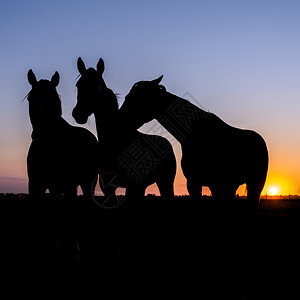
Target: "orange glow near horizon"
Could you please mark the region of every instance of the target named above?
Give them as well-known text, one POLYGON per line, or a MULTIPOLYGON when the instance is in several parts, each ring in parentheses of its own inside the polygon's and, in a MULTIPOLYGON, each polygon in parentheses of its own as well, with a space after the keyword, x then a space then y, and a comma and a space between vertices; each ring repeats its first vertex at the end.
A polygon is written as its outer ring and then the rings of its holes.
MULTIPOLYGON (((278 196, 283 195, 295 195, 299 194, 295 188, 297 182, 293 183, 289 178, 285 178, 283 175, 279 176, 275 176, 270 174, 267 180, 264 188, 261 194, 262 195, 278 196)), ((174 185, 175 195, 189 195, 186 187, 186 180, 183 174, 179 172, 176 176, 174 185)), ((240 196, 247 196, 247 191, 246 184, 242 184, 237 190, 236 193, 240 196)), ((151 193, 159 195, 159 191, 156 185, 154 184, 146 189, 146 194, 151 193)), ((202 194, 210 197, 211 193, 208 187, 202 187, 202 194)))
POLYGON ((278 186, 273 186, 275 185, 271 186, 270 186, 268 190, 268 194, 272 196, 279 195, 280 188, 279 190, 278 186))
MULTIPOLYGON (((281 175, 276 175, 270 174, 261 195, 279 196, 280 195, 299 195, 298 180, 281 175)), ((4 177, 0 177, 0 193, 28 193, 27 186, 28 182, 28 178, 4 177)), ((175 195, 189 195, 186 187, 186 180, 180 169, 179 169, 176 176, 174 184, 174 189, 175 195)), ((160 195, 159 191, 155 183, 147 188, 146 193, 160 195)), ((238 189, 236 193, 243 197, 247 195, 246 185, 242 184, 238 189)), ((202 190, 203 195, 211 196, 211 193, 208 187, 203 187, 202 190)))
POLYGON ((276 174, 270 173, 267 180, 266 184, 263 190, 262 195, 268 195, 272 196, 277 195, 295 195, 300 193, 297 189, 298 185, 297 186, 298 181, 288 177, 283 174, 276 174))
MULTIPOLYGON (((300 178, 298 171, 300 167, 297 163, 297 161, 288 165, 280 160, 273 160, 271 162, 265 186, 262 192, 263 196, 268 195, 273 196, 295 195, 300 195, 300 178)), ((24 154, 26 151, 22 148, 18 154, 18 159, 16 164, 9 164, 9 159, 2 167, 0 177, 0 193, 28 193, 28 180, 26 174, 26 168, 24 162, 26 158, 24 154)), ((174 189, 175 195, 189 195, 186 186, 186 179, 181 168, 181 153, 180 148, 175 143, 174 148, 177 159, 177 172, 174 184, 174 189)), ((147 188, 146 193, 160 195, 159 191, 155 183, 147 188)), ((246 185, 241 185, 236 192, 240 196, 246 196, 247 194, 246 185)), ((203 187, 202 191, 203 195, 211 195, 209 188, 203 187)))

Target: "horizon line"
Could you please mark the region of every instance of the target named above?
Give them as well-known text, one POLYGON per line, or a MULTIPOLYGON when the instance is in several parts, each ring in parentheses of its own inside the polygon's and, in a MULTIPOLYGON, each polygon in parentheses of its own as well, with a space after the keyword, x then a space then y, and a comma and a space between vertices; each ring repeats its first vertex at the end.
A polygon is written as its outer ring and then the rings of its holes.
MULTIPOLYGON (((268 200, 267 197, 273 198, 280 197, 286 198, 291 197, 299 197, 300 199, 300 194, 278 194, 274 195, 264 194, 260 196, 262 200, 268 200)), ((0 195, 12 194, 13 195, 27 195, 29 196, 28 192, 22 192, 18 193, 10 192, 0 192, 0 195)), ((150 196, 161 197, 161 195, 158 195, 154 193, 149 193, 143 196, 150 196)), ((181 197, 188 197, 191 195, 187 194, 177 194, 174 196, 181 197)), ((212 195, 203 195, 203 197, 207 198, 212 197, 212 195)), ((240 195, 239 198, 247 198, 247 195, 240 195)), ((77 196, 83 196, 82 194, 78 194, 77 196)), ((50 192, 45 194, 49 194, 50 196, 50 192)), ((96 196, 97 197, 100 195, 96 196)), ((100 197, 102 196, 101 194, 100 197)), ((0 178, 1 180, 1 176, 0 178)))

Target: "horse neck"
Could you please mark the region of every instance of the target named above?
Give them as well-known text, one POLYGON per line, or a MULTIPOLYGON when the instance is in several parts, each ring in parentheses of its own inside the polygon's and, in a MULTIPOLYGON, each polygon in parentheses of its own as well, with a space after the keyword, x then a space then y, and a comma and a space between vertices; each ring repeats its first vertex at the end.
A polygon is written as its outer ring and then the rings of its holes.
POLYGON ((127 148, 129 144, 131 144, 136 138, 139 133, 135 127, 125 118, 120 113, 117 107, 114 103, 110 103, 113 105, 100 105, 105 101, 117 101, 117 99, 112 97, 108 94, 109 98, 105 99, 102 96, 99 100, 94 112, 95 119, 98 138, 99 142, 105 145, 106 149, 109 149, 111 156, 114 153, 122 151, 122 149, 127 148))
POLYGON ((41 126, 33 128, 32 135, 31 134, 32 140, 49 140, 56 137, 62 133, 63 129, 67 128, 69 124, 61 117, 63 116, 58 116, 55 120, 46 126, 41 126))
POLYGON ((113 103, 110 102, 115 101, 117 102, 117 99, 112 99, 111 95, 108 94, 103 96, 99 95, 99 98, 95 107, 94 116, 95 116, 96 128, 99 141, 106 141, 106 140, 111 138, 114 134, 118 125, 118 121, 117 123, 118 117, 118 111, 119 110, 114 108, 115 105, 117 108, 117 104, 113 103))
POLYGON ((186 100, 177 96, 167 92, 165 96, 160 103, 164 103, 163 112, 156 120, 167 130, 180 142, 181 142, 188 136, 193 132, 193 125, 208 113, 186 100))

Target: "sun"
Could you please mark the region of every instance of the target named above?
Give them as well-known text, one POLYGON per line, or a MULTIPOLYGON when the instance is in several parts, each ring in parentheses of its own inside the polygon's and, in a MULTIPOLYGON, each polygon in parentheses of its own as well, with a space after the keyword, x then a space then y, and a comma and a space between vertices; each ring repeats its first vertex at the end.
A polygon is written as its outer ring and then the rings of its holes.
POLYGON ((279 189, 277 186, 271 186, 268 190, 269 195, 274 196, 274 195, 278 195, 279 189))

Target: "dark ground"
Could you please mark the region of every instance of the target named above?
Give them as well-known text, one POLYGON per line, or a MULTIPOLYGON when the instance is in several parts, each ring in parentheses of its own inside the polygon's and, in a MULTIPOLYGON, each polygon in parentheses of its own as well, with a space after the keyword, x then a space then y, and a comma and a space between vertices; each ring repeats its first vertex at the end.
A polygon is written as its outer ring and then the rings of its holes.
MULTIPOLYGON (((96 267, 100 273, 108 268, 126 271, 138 268, 144 272, 156 271, 157 276, 172 278, 179 281, 190 275, 200 284, 203 277, 210 281, 229 280, 232 284, 246 289, 248 284, 265 285, 266 279, 275 282, 288 278, 299 278, 300 264, 299 226, 300 222, 300 200, 262 200, 259 208, 255 216, 248 213, 247 200, 237 200, 226 206, 209 199, 194 203, 187 197, 178 197, 171 203, 164 202, 158 197, 148 196, 137 210, 128 209, 126 202, 120 207, 113 209, 104 209, 86 201, 81 197, 71 203, 67 203, 47 197, 37 205, 32 205, 29 201, 28 196, 0 195, 1 209, 0 213, 1 227, 0 245, 1 264, 13 268, 38 266, 45 268, 79 266, 96 267)), ((262 299, 253 297, 248 299, 262 299)))

